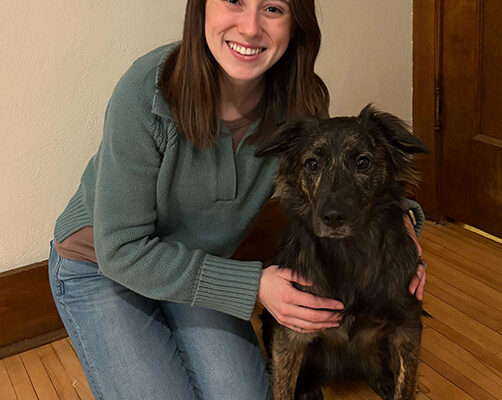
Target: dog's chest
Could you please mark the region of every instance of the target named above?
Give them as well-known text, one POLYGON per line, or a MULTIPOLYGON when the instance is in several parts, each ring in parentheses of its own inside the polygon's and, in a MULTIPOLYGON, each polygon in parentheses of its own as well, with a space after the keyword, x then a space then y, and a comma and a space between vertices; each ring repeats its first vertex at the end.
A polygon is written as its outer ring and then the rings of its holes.
POLYGON ((349 262, 345 260, 319 259, 313 265, 304 264, 298 274, 311 282, 311 286, 303 287, 296 285, 298 289, 311 293, 317 296, 336 299, 342 302, 345 307, 345 312, 356 315, 363 313, 374 315, 378 315, 384 312, 389 301, 389 292, 386 283, 390 280, 386 273, 376 266, 364 261, 349 262))
POLYGON ((369 345, 373 346, 376 343, 382 338, 388 335, 395 327, 390 321, 370 317, 366 315, 354 316, 356 315, 347 315, 344 319, 339 327, 328 329, 322 332, 321 339, 329 346, 341 346, 348 349, 349 348, 358 349, 364 352, 369 345))

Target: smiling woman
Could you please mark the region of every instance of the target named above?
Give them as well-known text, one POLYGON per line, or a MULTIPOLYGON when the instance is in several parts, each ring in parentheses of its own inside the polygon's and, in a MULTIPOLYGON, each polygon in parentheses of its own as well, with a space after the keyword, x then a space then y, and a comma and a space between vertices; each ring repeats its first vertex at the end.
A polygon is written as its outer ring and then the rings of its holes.
POLYGON ((287 269, 263 274, 259 254, 251 261, 239 261, 231 258, 261 208, 272 194, 276 159, 254 157, 257 145, 284 121, 303 116, 315 117, 328 113, 327 88, 313 70, 320 44, 320 35, 313 0, 188 0, 182 41, 156 49, 138 59, 118 82, 108 105, 100 149, 86 167, 79 188, 57 221, 49 263, 49 277, 55 302, 97 399, 233 399, 254 400, 271 398, 265 363, 249 320, 260 292, 263 300, 270 291, 281 295, 275 300, 262 302, 267 306, 273 304, 294 318, 297 328, 319 329, 338 325, 338 313, 326 310, 340 308, 340 301, 302 294, 293 285, 287 269))

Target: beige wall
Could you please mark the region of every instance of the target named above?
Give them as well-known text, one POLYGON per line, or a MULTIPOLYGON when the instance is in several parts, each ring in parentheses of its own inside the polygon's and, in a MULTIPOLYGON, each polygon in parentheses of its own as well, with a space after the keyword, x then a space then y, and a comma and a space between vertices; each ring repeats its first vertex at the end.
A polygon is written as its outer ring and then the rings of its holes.
POLYGON ((412 0, 317 0, 321 7, 319 14, 323 37, 321 51, 318 61, 318 73, 325 81, 329 88, 332 100, 330 110, 332 116, 357 114, 369 102, 374 102, 378 106, 407 120, 411 120, 412 76, 412 0))
MULTIPOLYGON (((40 1, 3 1, 0 19, 0 272, 47 259, 54 222, 77 187, 83 169, 98 147, 106 104, 116 82, 133 60, 150 49, 180 38, 185 0, 151 0, 144 2, 121 0, 76 2, 64 0, 40 1)), ((328 85, 332 96, 331 115, 356 114, 369 100, 406 119, 411 118, 411 18, 412 0, 318 0, 324 41, 317 70, 328 85)))

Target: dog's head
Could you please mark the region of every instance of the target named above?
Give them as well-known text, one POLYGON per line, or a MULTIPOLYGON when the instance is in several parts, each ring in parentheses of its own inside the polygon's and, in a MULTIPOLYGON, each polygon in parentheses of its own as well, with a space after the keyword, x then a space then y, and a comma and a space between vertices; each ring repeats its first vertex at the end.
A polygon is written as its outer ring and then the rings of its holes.
POLYGON ((340 117, 323 120, 307 119, 292 121, 280 127, 270 140, 257 150, 256 156, 277 155, 280 160, 280 166, 276 181, 276 190, 285 203, 295 214, 311 222, 315 233, 318 237, 345 238, 356 234, 367 222, 375 206, 384 202, 399 199, 416 184, 416 175, 411 154, 428 152, 426 145, 412 135, 407 124, 393 115, 379 111, 370 104, 363 109, 358 117, 340 117))

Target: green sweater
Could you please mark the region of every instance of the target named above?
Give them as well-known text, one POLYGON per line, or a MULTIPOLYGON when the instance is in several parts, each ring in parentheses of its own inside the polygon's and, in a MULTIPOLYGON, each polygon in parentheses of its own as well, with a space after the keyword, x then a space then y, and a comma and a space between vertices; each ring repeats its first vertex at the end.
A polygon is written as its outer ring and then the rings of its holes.
MULTIPOLYGON (((203 149, 196 148, 178 129, 167 105, 157 87, 161 66, 175 45, 167 45, 159 48, 138 59, 119 81, 109 102, 105 117, 103 138, 98 152, 89 162, 83 174, 79 188, 55 224, 55 238, 59 243, 84 226, 94 226, 94 243, 100 273, 149 298, 187 303, 220 311, 248 320, 254 308, 262 267, 261 262, 242 262, 229 259, 238 247, 248 229, 273 190, 273 178, 277 169, 277 160, 269 158, 254 158, 255 147, 245 140, 256 131, 258 122, 254 122, 234 153, 231 131, 222 125, 219 138, 214 147, 203 149)), ((423 224, 423 214, 417 203, 410 204, 420 222, 415 228, 418 236, 423 224)))
POLYGON ((215 147, 201 149, 196 147, 179 131, 157 86, 161 66, 174 45, 168 45, 157 49, 138 59, 118 82, 106 110, 103 138, 97 153, 89 162, 83 174, 79 188, 56 223, 55 238, 59 243, 84 226, 94 226, 94 242, 100 273, 149 298, 187 303, 217 310, 248 320, 254 308, 262 267, 261 262, 245 262, 228 259, 236 250, 260 209, 272 193, 277 161, 273 158, 254 158, 255 147, 245 139, 256 131, 257 122, 253 123, 234 153, 231 132, 223 125, 215 147))

